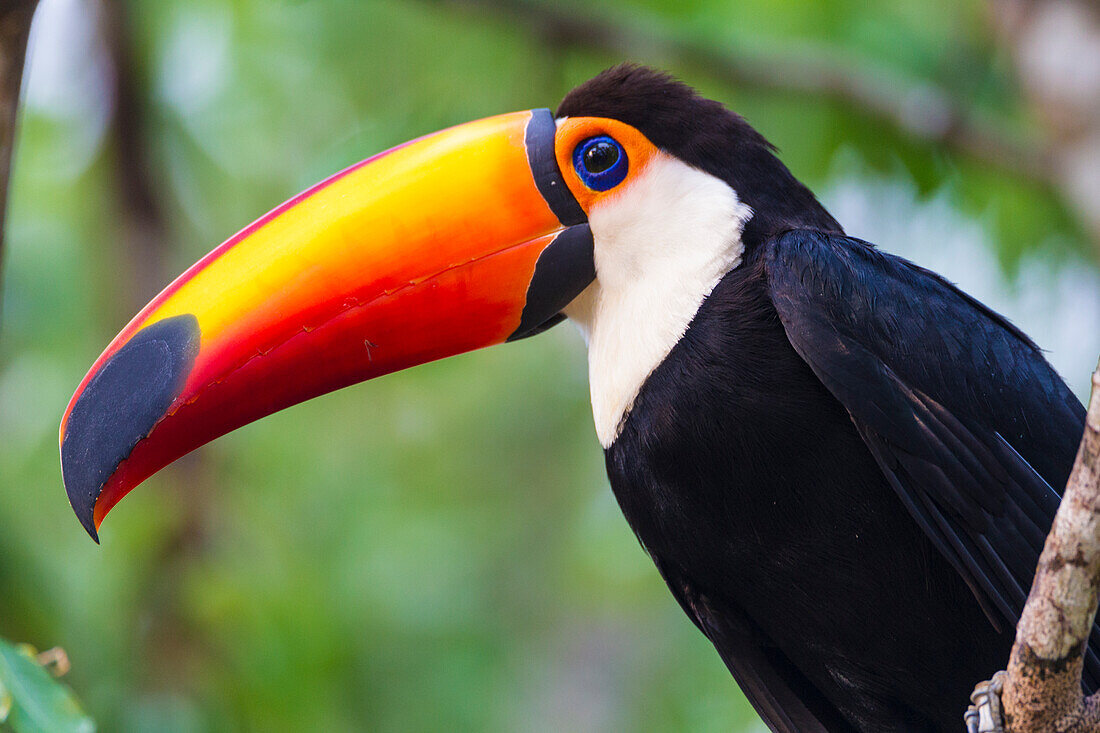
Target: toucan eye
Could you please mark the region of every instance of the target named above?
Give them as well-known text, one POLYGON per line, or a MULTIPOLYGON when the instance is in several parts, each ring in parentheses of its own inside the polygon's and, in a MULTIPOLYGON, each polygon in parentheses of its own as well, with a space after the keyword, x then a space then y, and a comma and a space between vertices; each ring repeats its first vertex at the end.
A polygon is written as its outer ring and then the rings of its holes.
POLYGON ((626 176, 628 169, 628 161, 626 153, 621 144, 609 136, 604 135, 590 138, 583 141, 574 150, 573 156, 574 168, 586 187, 598 191, 606 191, 618 185, 626 176))

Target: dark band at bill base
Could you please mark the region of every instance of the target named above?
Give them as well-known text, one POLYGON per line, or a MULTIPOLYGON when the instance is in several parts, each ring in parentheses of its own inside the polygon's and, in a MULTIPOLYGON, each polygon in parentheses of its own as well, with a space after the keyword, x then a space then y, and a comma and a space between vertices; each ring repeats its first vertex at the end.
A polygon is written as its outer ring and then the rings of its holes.
POLYGON ((555 153, 556 124, 553 115, 548 108, 533 109, 525 132, 525 142, 528 160, 537 188, 553 212, 563 225, 570 226, 587 223, 587 216, 567 186, 557 164, 555 153))

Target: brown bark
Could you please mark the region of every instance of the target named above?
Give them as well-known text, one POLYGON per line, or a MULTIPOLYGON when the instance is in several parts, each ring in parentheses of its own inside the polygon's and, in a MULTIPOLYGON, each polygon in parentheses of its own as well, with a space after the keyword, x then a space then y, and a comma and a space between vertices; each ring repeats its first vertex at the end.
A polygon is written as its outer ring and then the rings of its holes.
POLYGON ((25 55, 32 19, 38 0, 4 0, 0 5, 0 263, 2 263, 9 177, 15 136, 25 55))
POLYGON ((976 709, 985 709, 980 724, 975 716, 968 720, 972 730, 1000 731, 997 708, 1003 712, 1003 729, 1010 733, 1094 733, 1100 730, 1100 692, 1085 699, 1081 691, 1083 657, 1100 599, 1100 363, 1092 378, 1093 385, 1084 434, 1070 478, 1040 559, 1034 583, 1017 628, 1017 634, 1006 673, 999 673, 991 685, 984 682, 975 693, 976 709))

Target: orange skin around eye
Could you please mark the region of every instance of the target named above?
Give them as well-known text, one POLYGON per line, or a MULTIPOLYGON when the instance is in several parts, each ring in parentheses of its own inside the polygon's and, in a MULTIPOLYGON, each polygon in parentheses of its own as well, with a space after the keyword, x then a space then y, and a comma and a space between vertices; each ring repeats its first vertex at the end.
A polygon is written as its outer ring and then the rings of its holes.
POLYGON ((590 213, 593 206, 600 202, 614 196, 640 174, 658 150, 642 133, 633 127, 617 120, 593 117, 567 118, 559 123, 555 138, 555 151, 559 168, 569 189, 586 213, 590 213), (600 135, 606 135, 621 143, 628 159, 628 172, 626 178, 616 186, 606 191, 594 191, 585 186, 574 168, 573 153, 576 147, 585 140, 600 135))

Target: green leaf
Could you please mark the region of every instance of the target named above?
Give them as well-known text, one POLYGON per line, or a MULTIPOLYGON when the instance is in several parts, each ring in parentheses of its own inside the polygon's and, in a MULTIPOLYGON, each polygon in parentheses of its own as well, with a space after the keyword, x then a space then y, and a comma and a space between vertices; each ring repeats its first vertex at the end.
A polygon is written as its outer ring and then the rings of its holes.
POLYGON ((0 640, 0 708, 4 707, 3 700, 10 700, 10 710, 6 722, 17 733, 91 733, 96 729, 93 721, 83 712, 69 688, 56 680, 30 655, 16 646, 0 640))
POLYGON ((0 682, 0 724, 4 723, 7 719, 11 711, 12 705, 12 699, 10 694, 4 686, 2 682, 0 682))

